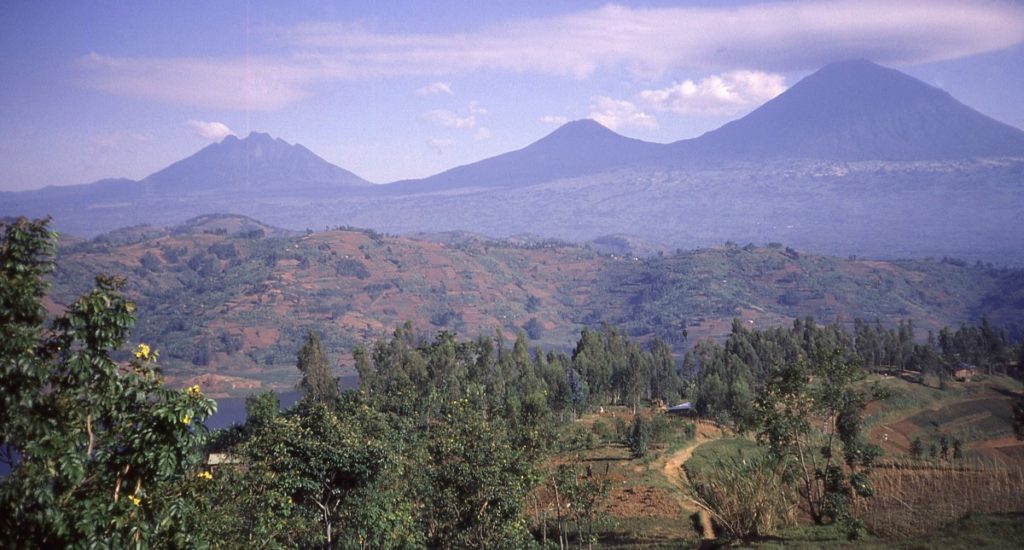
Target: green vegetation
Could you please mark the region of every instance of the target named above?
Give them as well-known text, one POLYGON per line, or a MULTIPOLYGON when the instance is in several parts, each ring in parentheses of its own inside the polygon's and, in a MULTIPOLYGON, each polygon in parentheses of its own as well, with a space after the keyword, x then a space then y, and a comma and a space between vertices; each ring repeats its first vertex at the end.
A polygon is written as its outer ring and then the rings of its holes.
MULTIPOLYGON (((127 344, 136 306, 121 293, 125 283, 105 276, 45 329, 44 276, 52 266, 53 240, 44 223, 21 220, 3 228, 0 345, 3 373, 2 441, 12 473, 0 482, 0 535, 37 546, 420 548, 502 548, 669 545, 714 533, 728 542, 776 537, 797 542, 810 532, 842 537, 914 535, 935 524, 906 517, 907 504, 945 522, 972 512, 1018 511, 1024 507, 1024 481, 1019 470, 971 466, 955 456, 976 440, 941 431, 917 445, 920 452, 936 447, 934 462, 879 465, 879 448, 869 442, 865 412, 871 396, 882 416, 901 414, 902 423, 929 422, 944 426, 981 410, 968 399, 934 410, 914 409, 948 398, 1001 390, 1008 401, 1019 386, 997 376, 1021 356, 1009 336, 986 321, 945 331, 923 343, 916 340, 912 323, 843 326, 799 319, 787 328, 756 329, 736 319, 725 342, 702 341, 676 366, 669 343, 653 335, 642 345, 611 324, 581 331, 571 354, 535 347, 525 328, 509 343, 500 329, 464 341, 445 329, 427 337, 409 322, 352 353, 361 389, 342 393, 332 365, 329 335, 306 329, 292 340, 292 364, 304 396, 293 408, 282 412, 273 393, 256 393, 247 400, 248 422, 208 437, 199 423, 216 407, 195 385, 181 392, 164 388, 151 347, 127 344), (893 372, 918 382, 935 375, 939 385, 893 397, 894 382, 871 384, 864 379, 872 372, 893 372), (969 361, 996 381, 986 390, 968 390, 953 374, 969 361), (703 418, 699 423, 660 414, 658 406, 690 398, 703 418), (688 532, 685 516, 701 508, 711 514, 700 535, 688 532), (757 438, 760 446, 743 437, 706 443, 726 431, 710 417, 757 438), (789 531, 801 514, 829 527, 789 531)), ((294 270, 338 265, 328 242, 281 249, 262 233, 229 236, 226 231, 196 235, 203 243, 190 253, 168 244, 169 256, 135 250, 145 277, 166 272, 170 258, 187 265, 188 277, 212 278, 209 293, 222 292, 216 273, 241 267, 252 250, 270 251, 260 270, 288 260, 294 270)), ((226 332, 204 334, 206 361, 247 349, 226 332)), ((387 237, 361 234, 357 248, 367 265, 389 255, 387 237)), ((549 299, 532 301, 539 320, 549 299)))
POLYGON ((121 294, 122 280, 97 276, 95 289, 79 298, 46 329, 42 299, 45 286, 41 277, 52 268, 54 234, 46 230, 47 221, 31 222, 21 219, 3 227, 0 260, 0 377, 3 401, 0 410, 0 439, 10 474, 0 482, 0 537, 27 547, 115 547, 192 546, 202 539, 182 525, 193 509, 201 480, 196 479, 205 431, 201 422, 215 410, 215 403, 202 395, 197 386, 181 391, 167 390, 156 366, 157 352, 141 342, 130 356, 124 352, 136 305, 121 294))
POLYGON ((799 361, 776 367, 755 401, 752 423, 759 439, 768 449, 767 464, 775 463, 777 468, 790 471, 798 481, 799 493, 812 520, 820 525, 828 520, 848 523, 851 537, 856 537, 860 526, 849 510, 853 499, 873 496, 868 475, 881 451, 877 446, 866 442, 862 429, 862 415, 869 397, 855 384, 863 375, 859 366, 842 357, 840 349, 808 362, 799 361))
MULTIPOLYGON (((532 344, 566 352, 584 327, 613 326, 622 334, 648 344, 657 336, 676 357, 696 343, 729 336, 731 319, 739 317, 746 329, 786 326, 808 316, 867 338, 914 318, 902 331, 922 337, 931 330, 939 350, 941 327, 980 322, 986 313, 993 331, 1006 328, 1009 342, 1021 336, 1020 296, 1024 293, 1020 271, 934 261, 881 262, 820 257, 775 247, 731 247, 685 252, 638 260, 618 258, 568 244, 475 240, 445 245, 348 229, 298 235, 284 233, 239 217, 202 218, 171 230, 138 230, 61 246, 61 263, 52 275, 54 301, 66 305, 85 290, 95 272, 129 277, 125 293, 140 305, 135 337, 163 344, 162 364, 171 380, 187 386, 198 375, 212 373, 233 378, 215 390, 226 393, 242 391, 230 387, 290 389, 298 380, 294 365, 295 343, 303 340, 310 328, 334 327, 320 334, 325 350, 348 367, 351 348, 369 342, 409 319, 421 333, 442 330, 467 335, 492 332, 499 327, 510 340, 523 329, 532 344), (871 334, 851 324, 861 318, 871 334)), ((896 367, 887 352, 863 359, 867 369, 896 367)), ((969 345, 961 359, 971 364, 969 345)))

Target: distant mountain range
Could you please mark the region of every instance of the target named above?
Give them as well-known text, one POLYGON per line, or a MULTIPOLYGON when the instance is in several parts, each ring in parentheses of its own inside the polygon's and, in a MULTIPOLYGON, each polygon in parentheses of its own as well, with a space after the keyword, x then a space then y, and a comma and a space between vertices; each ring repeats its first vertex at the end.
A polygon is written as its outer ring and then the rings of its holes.
POLYGON ((780 242, 826 253, 886 256, 957 255, 1005 263, 1024 263, 1024 132, 978 113, 942 91, 896 71, 863 60, 828 65, 746 116, 699 137, 661 145, 623 137, 589 119, 569 123, 527 147, 420 179, 375 186, 303 148, 256 132, 241 140, 232 136, 137 182, 125 179, 15 193, 0 193, 0 216, 51 214, 59 230, 86 236, 141 223, 163 226, 208 213, 237 213, 291 229, 349 225, 397 233, 460 230, 501 237, 519 233, 586 241, 608 234, 643 239, 668 248, 705 246, 726 241, 780 242))

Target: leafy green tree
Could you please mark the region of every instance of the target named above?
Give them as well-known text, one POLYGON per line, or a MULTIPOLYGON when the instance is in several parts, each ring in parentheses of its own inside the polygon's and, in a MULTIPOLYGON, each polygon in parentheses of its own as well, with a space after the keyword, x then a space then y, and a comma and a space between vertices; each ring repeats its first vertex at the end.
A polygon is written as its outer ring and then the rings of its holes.
POLYGON ((250 430, 257 430, 269 423, 278 416, 280 408, 280 402, 275 392, 268 390, 260 393, 253 394, 247 397, 245 401, 246 409, 246 428, 250 430))
POLYGON ((527 548, 532 541, 523 516, 523 508, 526 494, 533 483, 533 464, 524 453, 524 449, 513 446, 505 422, 499 418, 486 419, 464 401, 449 404, 441 422, 431 428, 428 445, 427 479, 419 499, 424 507, 428 546, 436 548, 527 548))
POLYGON ((809 363, 801 361, 776 367, 755 402, 753 424, 760 442, 767 445, 773 456, 790 464, 808 512, 817 524, 830 520, 847 520, 852 533, 856 523, 848 514, 850 500, 856 496, 866 497, 871 495, 868 473, 880 451, 876 446, 866 443, 861 432, 863 410, 867 402, 867 394, 856 384, 864 374, 857 364, 845 357, 840 350, 835 350, 809 363))
MULTIPOLYGON (((373 526, 367 532, 402 535, 399 540, 386 547, 397 547, 413 538, 409 514, 388 516, 369 503, 390 507, 394 504, 371 500, 374 494, 385 487, 381 483, 395 472, 401 450, 391 430, 381 414, 364 405, 349 406, 338 412, 322 403, 314 403, 294 414, 279 416, 237 450, 246 466, 263 474, 255 479, 270 478, 274 483, 266 490, 269 497, 284 495, 298 508, 297 513, 320 528, 316 531, 298 535, 299 546, 360 547, 359 537, 366 543, 366 532, 360 534, 359 527, 373 526), (367 516, 377 516, 378 522, 367 516)), ((403 506, 397 505, 395 511, 400 512, 403 506)))
POLYGON ((607 506, 612 484, 608 477, 595 474, 590 464, 583 468, 577 454, 569 463, 558 465, 547 481, 555 500, 557 532, 560 547, 571 547, 571 533, 568 527, 570 521, 575 524, 575 530, 579 547, 593 548, 597 540, 597 530, 607 523, 608 515, 607 506))
POLYGON ((194 546, 202 543, 182 525, 193 504, 190 492, 200 459, 199 449, 206 435, 202 422, 217 406, 195 386, 181 391, 166 389, 156 366, 157 352, 140 343, 132 354, 124 353, 136 306, 120 293, 124 280, 97 276, 96 288, 73 303, 47 330, 42 326, 46 315, 41 300, 46 285, 40 277, 51 269, 55 235, 46 228, 47 220, 32 222, 21 219, 5 227, 0 247, 0 376, 3 389, 0 431, 12 472, 0 482, 0 538, 28 547, 93 547, 194 546), (128 354, 128 360, 119 364, 112 356, 128 354))
POLYGON ((340 396, 340 390, 337 378, 332 375, 326 351, 318 334, 313 331, 309 331, 305 342, 298 352, 297 368, 303 374, 298 388, 304 392, 303 400, 310 403, 334 404, 340 396))
POLYGON ((233 464, 229 463, 209 474, 209 479, 203 478, 201 490, 197 492, 192 514, 188 517, 187 527, 203 539, 210 541, 212 548, 253 550, 260 549, 295 548, 310 538, 309 534, 318 532, 317 518, 303 512, 278 480, 277 474, 261 463, 247 464, 233 464))

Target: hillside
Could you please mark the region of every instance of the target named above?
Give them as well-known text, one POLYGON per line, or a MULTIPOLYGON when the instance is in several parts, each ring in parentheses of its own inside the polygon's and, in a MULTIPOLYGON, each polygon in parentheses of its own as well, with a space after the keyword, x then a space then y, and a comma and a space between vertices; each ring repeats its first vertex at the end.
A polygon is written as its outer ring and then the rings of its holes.
POLYGON ((263 385, 283 387, 293 384, 295 351, 306 329, 321 330, 333 359, 349 365, 353 346, 384 335, 408 319, 425 334, 447 329, 468 337, 500 328, 509 339, 520 329, 527 330, 534 344, 563 349, 573 346, 582 327, 611 322, 642 341, 659 334, 679 351, 697 339, 723 336, 736 316, 755 326, 785 324, 809 314, 825 322, 861 318, 891 323, 912 317, 921 331, 975 319, 985 312, 997 325, 1020 324, 1024 318, 1024 279, 1019 271, 928 261, 894 262, 840 259, 804 254, 781 247, 732 247, 692 251, 648 259, 603 255, 586 248, 550 241, 534 241, 523 244, 473 239, 454 245, 382 235, 371 231, 345 230, 291 235, 240 217, 206 217, 168 230, 139 230, 61 246, 50 305, 64 304, 86 289, 94 274, 101 272, 129 277, 129 292, 140 306, 135 338, 160 347, 163 367, 178 383, 200 374, 224 376, 215 392, 236 393, 263 385))

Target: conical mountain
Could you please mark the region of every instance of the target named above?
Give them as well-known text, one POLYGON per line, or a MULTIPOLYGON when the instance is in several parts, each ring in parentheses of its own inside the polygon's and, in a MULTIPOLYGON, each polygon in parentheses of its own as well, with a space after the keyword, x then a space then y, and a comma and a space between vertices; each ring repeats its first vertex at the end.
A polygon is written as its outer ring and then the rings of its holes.
POLYGON ((746 116, 697 138, 672 144, 676 158, 690 159, 707 158, 735 160, 773 158, 845 160, 921 160, 1024 155, 1024 131, 992 119, 964 105, 945 92, 901 72, 860 60, 830 64, 802 80, 783 93, 746 116))
POLYGON ((143 179, 142 184, 155 186, 162 190, 176 190, 189 191, 243 189, 284 193, 300 190, 326 189, 369 185, 367 181, 352 173, 330 163, 298 144, 293 145, 264 133, 253 132, 243 140, 232 135, 143 179))
POLYGON ((427 178, 401 181, 385 186, 389 192, 424 192, 467 187, 520 186, 601 172, 644 161, 660 154, 665 146, 622 136, 592 120, 584 119, 566 123, 553 132, 524 148, 451 169, 427 178))

